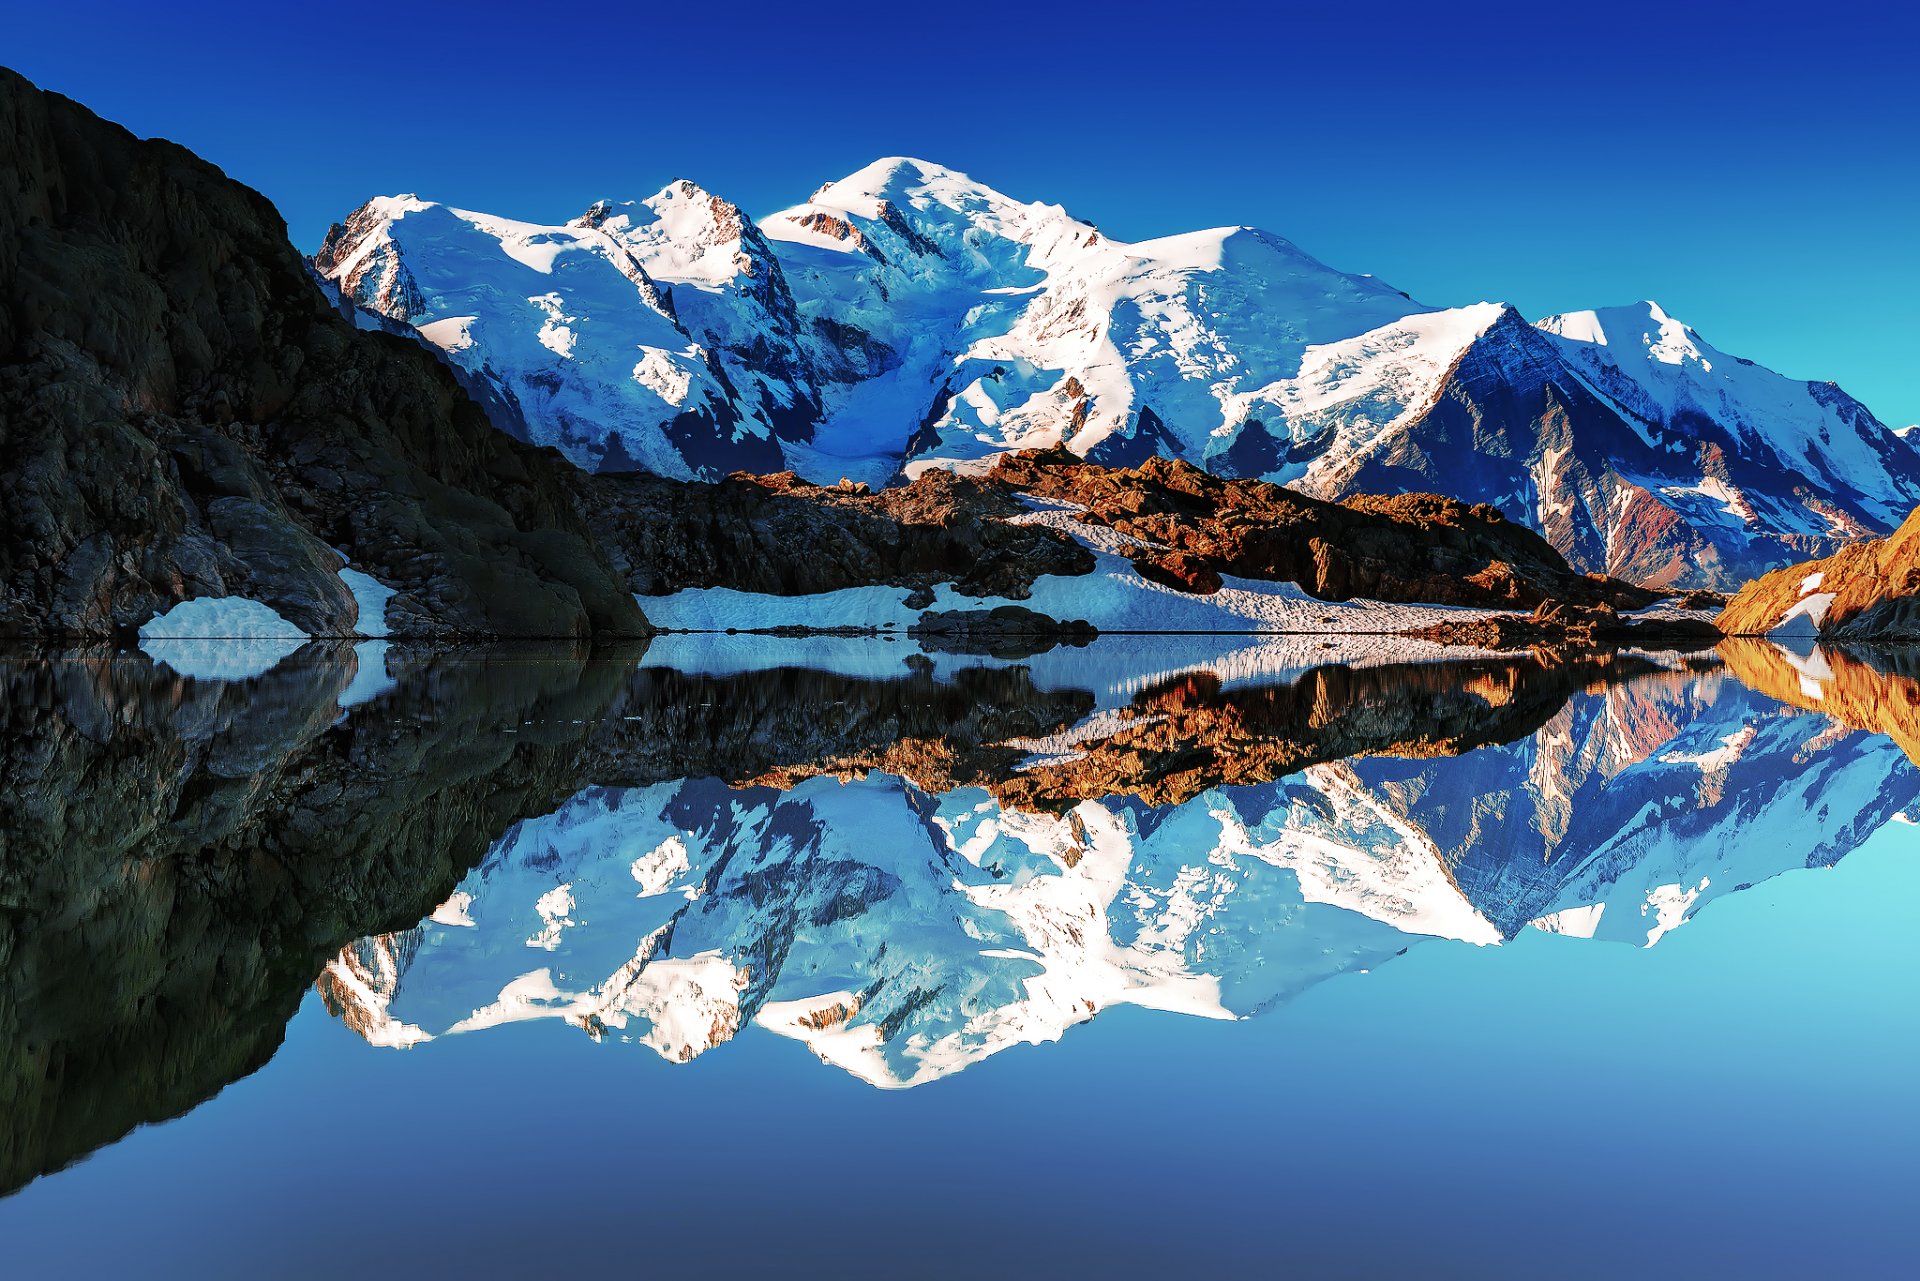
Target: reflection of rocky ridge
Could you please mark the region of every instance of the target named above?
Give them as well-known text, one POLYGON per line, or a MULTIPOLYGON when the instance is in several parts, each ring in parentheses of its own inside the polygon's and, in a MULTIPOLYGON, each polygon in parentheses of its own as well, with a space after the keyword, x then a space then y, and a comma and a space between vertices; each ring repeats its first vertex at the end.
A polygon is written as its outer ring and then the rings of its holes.
POLYGON ((370 1041, 401 1046, 519 1018, 552 1018, 686 1060, 757 1022, 882 1085, 929 1080, 1016 1043, 1046 1040, 1116 1002, 1226 1017, 1257 1011, 1333 974, 1382 963, 1422 936, 1494 943, 1527 925, 1653 941, 1715 894, 1804 863, 1832 862, 1913 796, 1912 774, 1891 744, 1788 712, 1711 672, 1696 678, 1603 658, 1559 667, 1532 657, 1432 668, 1157 679, 1118 706, 990 664, 938 679, 923 661, 886 680, 792 670, 707 676, 577 658, 396 660, 396 686, 342 717, 336 703, 353 672, 308 653, 245 686, 180 681, 137 660, 101 658, 8 666, 0 781, 13 804, 0 819, 0 1108, 5 1184, 14 1185, 150 1120, 176 1115, 268 1058, 307 983, 370 1041), (1173 721, 1194 752, 1165 758, 1155 728, 1173 721))
POLYGON ((433 665, 412 671, 377 707, 342 721, 335 699, 354 672, 350 663, 289 661, 247 686, 181 681, 138 660, 107 657, 5 666, 0 715, 0 788, 9 800, 0 824, 0 1047, 0 1188, 15 1186, 145 1122, 174 1115, 267 1061, 311 976, 346 939, 418 920, 518 813, 552 803, 578 786, 573 745, 580 732, 503 735, 523 720, 558 726, 594 717, 617 688, 619 670, 604 664, 433 665))
POLYGON ((1008 779, 982 782, 1004 803, 1019 808, 1059 809, 1079 800, 1125 794, 1157 806, 1177 804, 1211 788, 1270 782, 1308 766, 1366 755, 1424 757, 1453 755, 1524 736, 1564 707, 1573 694, 1661 670, 1645 660, 1598 654, 1559 659, 1529 654, 1517 658, 1363 668, 1334 666, 1312 670, 1296 680, 1222 690, 1211 674, 1179 678, 1143 692, 1093 734, 1079 727, 1058 741, 1063 750, 1049 760, 1046 743, 1034 743, 1039 758, 1008 779))
POLYGON ((1086 695, 1037 693, 1018 671, 975 673, 946 686, 921 677, 850 692, 845 681, 792 672, 720 686, 567 654, 401 663, 396 687, 343 719, 337 703, 355 669, 311 649, 245 685, 184 681, 141 660, 106 656, 0 665, 0 792, 8 797, 0 831, 0 1189, 62 1164, 142 1122, 173 1116, 267 1061, 308 982, 352 938, 417 922, 515 818, 547 810, 599 776, 636 784, 699 773, 756 772, 906 737, 980 739, 1048 732, 1086 712, 1086 695))
POLYGON ((1914 761, 1920 764, 1920 649, 1908 647, 1866 647, 1822 646, 1803 654, 1787 646, 1745 638, 1730 639, 1721 646, 1729 667, 1745 684, 1783 703, 1823 714, 1842 726, 1886 735, 1914 761))

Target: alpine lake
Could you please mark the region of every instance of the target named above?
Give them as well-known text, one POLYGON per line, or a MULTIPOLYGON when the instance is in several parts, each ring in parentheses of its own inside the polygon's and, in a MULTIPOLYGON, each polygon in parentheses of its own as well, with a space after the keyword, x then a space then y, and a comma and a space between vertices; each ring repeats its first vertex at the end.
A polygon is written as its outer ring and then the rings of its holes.
POLYGON ((1910 1276, 1919 1161, 1920 654, 1734 642, 1701 654, 1523 652, 1418 662, 1384 648, 1331 663, 1312 636, 1115 636, 1031 652, 947 653, 888 638, 671 635, 625 649, 224 646, 0 654, 0 1274, 331 1277, 367 1268, 403 1275, 1234 1276, 1485 1278, 1910 1276))

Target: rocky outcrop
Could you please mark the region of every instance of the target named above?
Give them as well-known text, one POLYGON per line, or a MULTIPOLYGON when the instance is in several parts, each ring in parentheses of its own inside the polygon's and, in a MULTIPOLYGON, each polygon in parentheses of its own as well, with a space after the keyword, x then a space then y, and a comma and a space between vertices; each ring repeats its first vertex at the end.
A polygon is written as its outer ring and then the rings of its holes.
POLYGON ((1730 601, 1717 623, 1730 636, 1776 636, 1839 642, 1920 639, 1920 509, 1888 537, 1851 544, 1828 557, 1773 571, 1746 585, 1730 601))
POLYGON ((927 652, 982 654, 1003 658, 1021 658, 1044 652, 1062 643, 1084 646, 1095 636, 1097 630, 1082 620, 1060 620, 1020 606, 1004 605, 990 609, 931 611, 921 615, 909 632, 927 652))
POLYGON ((0 635, 103 637, 133 629, 183 599, 243 594, 263 601, 311 634, 346 634, 358 621, 334 548, 396 592, 387 616, 394 632, 425 636, 574 636, 642 633, 646 622, 574 512, 560 461, 495 432, 446 369, 413 342, 358 330, 326 303, 268 201, 177 146, 138 138, 3 70, 0 77, 0 329, 0 482, 9 497, 0 536, 0 635))
POLYGON ((871 492, 863 485, 818 486, 789 473, 760 477, 738 474, 717 483, 684 483, 643 476, 581 477, 577 480, 591 525, 635 593, 656 596, 687 587, 722 587, 780 595, 800 595, 875 584, 922 588, 949 581, 967 595, 1024 598, 1037 575, 1085 575, 1095 564, 1087 549, 1054 531, 1010 523, 1024 511, 1007 485, 935 471, 907 486, 871 492))
POLYGON ((1136 468, 1110 469, 1082 463, 1064 449, 1008 455, 988 476, 1013 491, 1084 507, 1080 521, 1113 529, 1140 543, 1134 565, 1145 577, 1203 595, 1218 589, 1223 576, 1295 583, 1322 600, 1365 598, 1393 602, 1529 608, 1551 600, 1576 605, 1636 608, 1658 601, 1662 594, 1598 575, 1577 574, 1543 538, 1486 506, 1473 506, 1430 494, 1353 498, 1341 503, 1325 502, 1264 481, 1223 479, 1182 461, 1151 457, 1136 468))
MULTIPOLYGON (((897 611, 931 611, 943 583, 955 589, 937 613, 970 619, 966 627, 922 614, 911 629, 929 634, 1083 632, 1085 622, 1131 630, 1249 630, 1248 618, 1205 606, 1226 582, 1293 584, 1312 599, 1534 611, 1503 622, 1498 644, 1624 644, 1632 634, 1696 646, 1717 637, 1706 617, 1626 617, 1664 600, 1665 594, 1598 575, 1577 573, 1539 536, 1488 508, 1421 494, 1328 503, 1264 481, 1220 478, 1178 460, 1151 458, 1132 468, 1100 466, 1058 448, 1007 455, 978 476, 929 469, 907 484, 875 492, 860 484, 817 486, 789 473, 691 485, 642 476, 580 476, 582 509, 634 592, 645 598, 707 587, 788 598, 877 585, 909 589, 901 597, 847 603, 828 630, 883 626, 897 611), (1116 572, 1125 591, 1164 587, 1130 623, 1111 624, 1116 572), (1005 612, 1005 601, 1027 602, 1040 576, 1051 575, 1046 608, 1005 612), (1004 598, 976 609, 955 606, 951 597, 1004 598)), ((1344 622, 1306 607, 1283 625, 1256 621, 1253 629, 1399 631, 1409 626, 1368 605, 1344 622)), ((665 601, 655 611, 672 626, 803 629, 776 609, 758 623, 752 611, 721 623, 690 620, 665 601)), ((1483 619, 1470 636, 1455 622, 1436 627, 1432 640, 1485 646, 1492 634, 1483 619)))

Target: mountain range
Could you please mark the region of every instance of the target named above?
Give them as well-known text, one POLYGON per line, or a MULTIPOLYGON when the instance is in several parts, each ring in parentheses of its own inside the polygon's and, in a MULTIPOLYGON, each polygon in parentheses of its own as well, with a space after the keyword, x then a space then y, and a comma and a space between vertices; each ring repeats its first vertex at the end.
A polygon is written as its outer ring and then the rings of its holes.
POLYGON ((1576 567, 1654 586, 1729 588, 1766 569, 1893 529, 1920 500, 1920 453, 1835 384, 1794 380, 1719 350, 1652 301, 1528 320, 1504 303, 1432 308, 1375 278, 1336 270, 1272 233, 1236 226, 1126 244, 1051 204, 1022 202, 958 172, 920 160, 890 157, 821 187, 805 202, 759 220, 686 180, 638 202, 601 202, 560 226, 523 222, 406 196, 372 199, 328 232, 313 265, 375 328, 403 324, 446 358, 502 427, 592 470, 709 479, 737 470, 883 485, 936 466, 977 471, 1009 451, 1063 445, 1095 464, 1130 465, 1161 454, 1228 476, 1266 478, 1323 498, 1424 490, 1490 506, 1543 534, 1576 567))
MULTIPOLYGON (((1920 495, 1920 452, 1831 385, 1797 383, 1720 353, 1652 305, 1526 321, 1497 304, 1434 311, 1371 278, 1334 272, 1279 238, 1241 228, 1125 245, 1051 206, 1020 204, 947 169, 899 159, 873 165, 761 224, 685 182, 634 205, 600 204, 563 227, 517 223, 405 197, 371 201, 304 259, 269 202, 178 147, 132 134, 0 72, 7 166, 22 179, 0 191, 0 478, 15 499, 0 530, 0 634, 94 639, 619 637, 671 630, 1325 631, 1408 635, 1448 644, 1590 643, 1647 626, 1710 641, 1720 599, 1661 592, 1691 584, 1726 584, 1890 530, 1920 495)), ((1841 611, 1869 630, 1900 611, 1864 609, 1873 591, 1909 592, 1908 540, 1893 539, 1841 611)), ((1771 631, 1813 569, 1788 578, 1733 631, 1771 631)))

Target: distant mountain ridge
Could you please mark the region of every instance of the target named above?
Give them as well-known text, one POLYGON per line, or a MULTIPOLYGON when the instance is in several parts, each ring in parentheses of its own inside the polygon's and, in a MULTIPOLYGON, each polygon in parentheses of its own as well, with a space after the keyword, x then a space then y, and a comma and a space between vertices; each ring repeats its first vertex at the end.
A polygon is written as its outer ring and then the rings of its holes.
POLYGON ((1716 350, 1653 302, 1527 321, 1504 303, 1433 309, 1372 277, 1336 271, 1274 234, 1239 226, 1124 244, 1051 204, 1020 202, 949 168, 897 156, 879 161, 760 221, 685 180, 641 202, 599 204, 560 227, 519 222, 403 196, 372 200, 330 231, 314 262, 359 307, 410 324, 462 371, 505 428, 589 468, 711 478, 735 469, 881 483, 934 466, 974 469, 1011 450, 1063 444, 1095 462, 1130 464, 1159 453, 1227 475, 1263 477, 1324 497, 1427 489, 1492 506, 1544 533, 1577 567, 1660 585, 1729 587, 1762 570, 1891 529, 1920 501, 1920 452, 1833 384, 1799 382, 1716 350))

